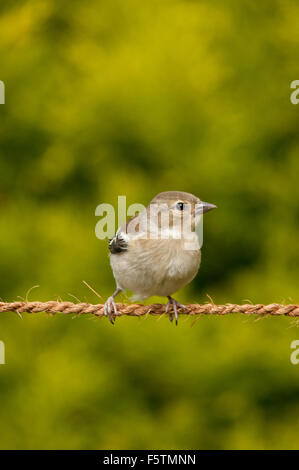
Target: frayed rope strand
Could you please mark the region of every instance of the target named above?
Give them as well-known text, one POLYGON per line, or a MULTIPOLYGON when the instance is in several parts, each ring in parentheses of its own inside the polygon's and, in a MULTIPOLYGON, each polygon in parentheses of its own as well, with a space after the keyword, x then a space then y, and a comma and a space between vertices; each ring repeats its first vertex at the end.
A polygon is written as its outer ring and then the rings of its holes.
MULTIPOLYGON (((216 305, 211 302, 206 304, 187 304, 185 309, 179 308, 177 313, 185 315, 217 315, 238 314, 263 316, 270 315, 282 315, 292 317, 299 317, 299 305, 293 304, 285 305, 273 303, 268 305, 260 304, 255 305, 249 304, 238 305, 236 304, 216 305)), ((104 304, 77 303, 52 301, 44 302, 20 302, 0 302, 0 313, 6 312, 27 313, 36 313, 43 312, 51 314, 61 313, 66 314, 91 314, 100 317, 104 316, 104 304)), ((124 305, 126 304, 117 303, 118 316, 135 316, 137 317, 150 314, 153 315, 161 315, 165 314, 165 304, 160 304, 144 305, 138 304, 124 305)))

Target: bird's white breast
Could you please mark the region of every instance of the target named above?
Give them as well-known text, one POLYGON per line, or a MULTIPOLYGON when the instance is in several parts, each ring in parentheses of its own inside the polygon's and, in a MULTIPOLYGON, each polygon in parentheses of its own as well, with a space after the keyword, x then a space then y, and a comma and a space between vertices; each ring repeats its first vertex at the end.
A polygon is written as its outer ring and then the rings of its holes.
POLYGON ((124 290, 128 289, 137 294, 136 297, 142 299, 155 295, 167 296, 172 294, 192 280, 199 270, 201 254, 195 238, 195 249, 186 249, 184 240, 180 239, 152 240, 137 239, 129 241, 128 251, 116 254, 111 254, 110 261, 118 286, 124 290))

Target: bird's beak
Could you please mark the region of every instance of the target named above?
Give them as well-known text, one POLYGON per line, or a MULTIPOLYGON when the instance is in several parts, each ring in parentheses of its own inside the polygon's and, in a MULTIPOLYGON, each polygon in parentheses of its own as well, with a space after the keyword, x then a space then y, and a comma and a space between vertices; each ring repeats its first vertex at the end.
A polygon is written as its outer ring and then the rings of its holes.
POLYGON ((213 209, 217 208, 217 206, 213 204, 202 201, 197 205, 196 210, 196 214, 202 214, 207 212, 213 209))

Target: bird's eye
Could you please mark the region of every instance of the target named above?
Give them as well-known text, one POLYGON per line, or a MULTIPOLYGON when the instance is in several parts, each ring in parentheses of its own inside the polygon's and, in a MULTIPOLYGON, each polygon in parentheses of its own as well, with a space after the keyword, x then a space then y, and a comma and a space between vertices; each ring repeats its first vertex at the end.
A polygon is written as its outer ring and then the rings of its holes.
POLYGON ((176 205, 177 209, 181 211, 185 210, 184 209, 184 203, 182 202, 178 202, 176 205))

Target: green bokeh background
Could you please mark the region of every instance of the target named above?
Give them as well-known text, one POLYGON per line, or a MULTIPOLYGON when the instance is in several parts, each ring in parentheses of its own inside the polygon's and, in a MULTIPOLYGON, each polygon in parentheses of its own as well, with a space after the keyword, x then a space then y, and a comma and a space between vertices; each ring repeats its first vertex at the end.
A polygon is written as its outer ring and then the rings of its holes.
MULTIPOLYGON (((107 244, 95 237, 95 207, 102 202, 116 204, 118 195, 127 195, 127 201, 147 204, 157 192, 176 189, 191 192, 220 207, 205 217, 202 267, 196 279, 175 297, 182 302, 207 302, 209 294, 216 303, 249 301, 255 303, 298 302, 298 237, 299 107, 290 104, 290 82, 299 78, 298 2, 289 0, 256 1, 138 0, 89 1, 17 0, 0 3, 0 78, 6 84, 6 104, 0 107, 0 296, 5 302, 25 297, 31 286, 40 285, 28 294, 30 300, 60 299, 99 302, 96 296, 81 283, 84 278, 105 298, 114 291, 114 281, 109 265, 107 244)), ((23 320, 10 312, 0 317, 0 339, 6 343, 6 365, 0 366, 0 447, 12 449, 183 449, 297 448, 299 419, 299 367, 290 363, 290 342, 299 338, 299 332, 292 319, 284 318, 204 317, 192 325, 192 319, 181 318, 178 329, 165 318, 121 318, 113 328, 106 319, 23 314, 23 320)))

